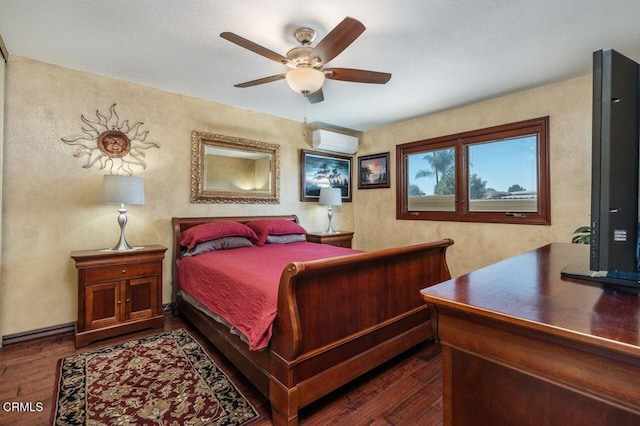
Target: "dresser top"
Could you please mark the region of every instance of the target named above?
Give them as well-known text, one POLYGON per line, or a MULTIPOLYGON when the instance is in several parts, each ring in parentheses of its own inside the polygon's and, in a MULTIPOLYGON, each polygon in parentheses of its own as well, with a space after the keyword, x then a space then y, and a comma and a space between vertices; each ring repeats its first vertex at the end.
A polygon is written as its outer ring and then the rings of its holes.
POLYGON ((72 251, 70 256, 77 261, 82 260, 88 260, 94 258, 114 258, 121 257, 142 256, 159 253, 163 253, 168 249, 161 245, 149 245, 147 246, 137 247, 132 250, 121 251, 108 249, 92 249, 88 250, 72 251))
POLYGON ((640 298, 637 293, 620 291, 584 280, 561 278, 560 272, 569 264, 588 260, 589 245, 562 243, 553 243, 545 246, 422 290, 421 294, 424 300, 444 309, 452 309, 458 312, 515 325, 541 333, 566 338, 640 357, 640 298))

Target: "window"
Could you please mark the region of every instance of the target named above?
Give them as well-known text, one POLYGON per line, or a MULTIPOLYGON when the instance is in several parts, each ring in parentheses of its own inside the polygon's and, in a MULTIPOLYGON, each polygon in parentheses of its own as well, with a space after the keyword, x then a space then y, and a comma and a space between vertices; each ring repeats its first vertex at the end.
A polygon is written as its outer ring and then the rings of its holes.
POLYGON ((396 146, 397 172, 397 219, 462 221, 550 225, 550 185, 548 159, 548 117, 535 119, 426 140, 403 144, 396 146))

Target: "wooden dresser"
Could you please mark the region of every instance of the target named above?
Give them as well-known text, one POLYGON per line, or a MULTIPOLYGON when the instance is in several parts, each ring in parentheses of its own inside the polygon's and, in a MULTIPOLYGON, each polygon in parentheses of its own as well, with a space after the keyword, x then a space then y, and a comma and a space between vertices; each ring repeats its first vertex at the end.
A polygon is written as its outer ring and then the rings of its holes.
POLYGON ((422 298, 437 312, 432 321, 435 334, 443 346, 443 408, 445 425, 562 425, 566 424, 613 425, 640 425, 640 299, 638 294, 623 293, 583 281, 561 279, 560 272, 568 264, 587 262, 589 245, 554 243, 434 286, 421 290, 422 298))
POLYGON ((162 309, 162 264, 166 248, 157 244, 129 251, 94 250, 76 251, 71 253, 78 271, 78 319, 76 323, 75 337, 76 347, 84 346, 93 341, 146 328, 158 328, 163 326, 164 320, 162 309))

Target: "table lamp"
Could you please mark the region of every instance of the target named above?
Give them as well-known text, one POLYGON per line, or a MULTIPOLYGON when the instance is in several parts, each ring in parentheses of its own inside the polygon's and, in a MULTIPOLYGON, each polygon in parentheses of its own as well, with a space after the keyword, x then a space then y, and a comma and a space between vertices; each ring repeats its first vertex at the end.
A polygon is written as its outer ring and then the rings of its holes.
POLYGON ((143 205, 145 202, 143 181, 142 177, 114 175, 105 175, 103 180, 101 194, 101 202, 109 204, 120 204, 118 222, 121 230, 119 242, 111 249, 115 251, 125 251, 134 249, 127 242, 125 236, 125 228, 127 221, 127 211, 124 204, 143 205))
POLYGON ((327 229, 324 233, 330 234, 334 234, 338 232, 332 228, 333 206, 342 206, 342 193, 340 188, 323 187, 320 191, 319 200, 319 205, 324 205, 328 207, 328 212, 329 224, 327 229))

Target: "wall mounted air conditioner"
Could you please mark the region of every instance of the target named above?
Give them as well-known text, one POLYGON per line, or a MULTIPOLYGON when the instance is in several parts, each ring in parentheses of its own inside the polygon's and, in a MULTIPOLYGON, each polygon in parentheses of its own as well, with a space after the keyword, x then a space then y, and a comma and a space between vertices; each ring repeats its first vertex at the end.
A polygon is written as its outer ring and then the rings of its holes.
POLYGON ((350 135, 330 131, 322 129, 313 130, 312 137, 312 143, 314 148, 329 151, 347 154, 355 154, 358 148, 358 138, 350 135))

